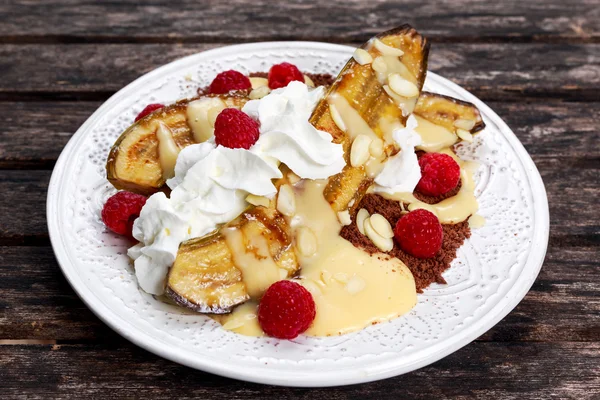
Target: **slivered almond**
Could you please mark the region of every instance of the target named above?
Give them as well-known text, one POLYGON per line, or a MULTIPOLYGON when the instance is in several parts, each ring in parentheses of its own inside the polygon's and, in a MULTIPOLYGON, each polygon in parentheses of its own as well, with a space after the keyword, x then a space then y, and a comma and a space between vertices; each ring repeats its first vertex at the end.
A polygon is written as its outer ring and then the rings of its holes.
POLYGON ((346 132, 346 126, 337 108, 334 104, 329 104, 329 108, 330 114, 334 122, 338 128, 344 132, 346 132))
POLYGON ((380 235, 385 238, 393 238, 394 234, 391 225, 388 220, 381 215, 382 214, 375 214, 371 215, 370 220, 371 225, 376 232, 380 235))
POLYGON ((364 279, 358 276, 353 276, 347 283, 345 287, 346 290, 351 294, 356 294, 362 291, 366 287, 366 283, 364 279))
POLYGON ((393 240, 390 238, 385 238, 376 232, 371 223, 370 218, 365 220, 364 224, 364 228, 366 235, 373 243, 378 248, 382 251, 385 252, 391 251, 393 247, 393 240))
POLYGON ((255 206, 258 206, 269 207, 270 203, 270 201, 267 197, 261 196, 257 196, 252 194, 248 194, 245 200, 249 203, 255 206))
POLYGON ((475 124, 475 120, 465 119, 458 119, 454 121, 453 125, 457 128, 463 129, 469 131, 470 131, 474 128, 475 124))
POLYGON ((277 197, 277 210, 284 215, 289 216, 293 216, 296 210, 296 205, 295 198, 292 187, 287 184, 285 184, 280 187, 278 196, 277 197))
POLYGON ((347 274, 345 273, 339 272, 335 274, 334 274, 333 278, 337 281, 344 284, 348 282, 349 279, 347 274))
POLYGON ((404 97, 409 98, 415 97, 419 95, 419 90, 417 86, 413 83, 403 78, 400 74, 396 73, 391 73, 388 77, 389 86, 393 91, 399 95, 404 97))
POLYGON ((366 218, 367 220, 370 216, 369 212, 365 209, 361 208, 358 212, 356 216, 356 223, 357 227, 361 234, 365 235, 364 225, 366 218))
POLYGON ((356 62, 361 65, 364 65, 369 64, 373 61, 373 57, 365 50, 360 48, 357 48, 354 52, 353 57, 356 62))
POLYGON ((380 51, 383 55, 390 56, 394 56, 399 57, 403 56, 404 52, 401 50, 390 46, 385 44, 378 39, 375 39, 373 44, 376 49, 380 51))
POLYGON ((344 210, 337 213, 338 219, 343 226, 346 226, 351 224, 351 218, 350 214, 348 210, 344 210))
POLYGON ((473 137, 471 133, 468 131, 460 128, 456 130, 456 135, 457 133, 458 137, 465 141, 470 142, 471 142, 473 141, 473 137))
POLYGON ((384 145, 383 140, 382 140, 378 138, 373 140, 372 141, 369 146, 369 150, 370 154, 372 157, 377 158, 381 157, 384 151, 384 145))
POLYGON ((351 165, 354 167, 358 167, 364 164, 368 160, 370 155, 369 151, 369 147, 372 140, 369 136, 360 134, 356 137, 353 142, 351 147, 350 158, 351 165))
POLYGON ((288 178, 289 183, 293 185, 297 183, 301 180, 301 178, 293 172, 289 172, 287 175, 287 180, 288 178))
POLYGON ((385 61, 382 57, 376 57, 371 64, 371 68, 375 71, 379 73, 383 73, 387 72, 387 65, 385 61))
POLYGON ((315 87, 315 85, 311 78, 309 76, 305 75, 303 75, 304 77, 304 81, 307 86, 311 87, 315 87))
POLYGON ((301 254, 307 257, 309 257, 315 254, 317 250, 317 239, 315 235, 311 229, 306 227, 300 227, 297 233, 296 240, 296 245, 301 254))

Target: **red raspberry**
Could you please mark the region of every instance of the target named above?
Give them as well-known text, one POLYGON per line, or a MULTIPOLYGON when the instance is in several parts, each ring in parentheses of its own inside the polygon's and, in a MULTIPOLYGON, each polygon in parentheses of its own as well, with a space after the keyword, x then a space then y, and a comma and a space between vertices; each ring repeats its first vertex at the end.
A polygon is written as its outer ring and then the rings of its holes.
POLYGON ((214 128, 215 144, 230 148, 241 148, 248 149, 259 139, 259 123, 240 110, 233 108, 226 108, 217 115, 214 128))
POLYGON ((441 153, 428 153, 418 158, 422 176, 416 187, 417 191, 423 194, 431 196, 437 196, 442 195, 452 190, 457 186, 460 176, 460 168, 456 161, 449 155, 441 153))
POLYGON ((148 105, 136 116, 135 121, 136 122, 142 118, 150 114, 155 111, 164 107, 165 106, 163 104, 155 103, 148 105))
POLYGON ((315 304, 311 294, 302 286, 295 282, 287 280, 282 280, 273 284, 267 289, 260 302, 258 310, 258 320, 260 325, 265 333, 270 336, 282 339, 292 339, 307 330, 314 320, 316 312, 315 304))
POLYGON ((443 234, 443 229, 437 217, 429 211, 422 209, 417 209, 405 215, 399 219, 394 230, 395 237, 401 248, 406 252, 418 258, 430 258, 436 255, 442 246, 443 234))
POLYGON ((109 229, 118 234, 132 236, 133 223, 138 216, 147 199, 145 196, 125 191, 120 191, 108 199, 104 206, 101 214, 103 222, 109 229))
POLYGON ((251 83, 248 77, 237 71, 233 70, 230 70, 219 73, 212 82, 209 87, 209 94, 225 94, 235 90, 242 90, 251 89, 251 83))
POLYGON ((269 71, 268 76, 268 85, 270 89, 275 89, 287 86, 291 81, 299 81, 304 82, 304 76, 296 66, 286 62, 284 62, 279 64, 273 65, 269 71))

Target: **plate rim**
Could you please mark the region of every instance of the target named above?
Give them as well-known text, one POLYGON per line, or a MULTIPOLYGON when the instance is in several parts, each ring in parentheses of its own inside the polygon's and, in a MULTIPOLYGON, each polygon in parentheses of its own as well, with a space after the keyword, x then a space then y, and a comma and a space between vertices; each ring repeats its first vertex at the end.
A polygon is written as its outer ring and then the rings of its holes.
POLYGON ((159 74, 168 69, 177 68, 202 55, 213 56, 223 53, 223 57, 238 50, 263 50, 285 46, 288 50, 309 49, 340 51, 351 54, 355 47, 322 42, 302 41, 276 41, 230 45, 199 52, 172 61, 144 74, 122 88, 105 101, 78 129, 61 152, 52 173, 48 188, 46 207, 47 223, 51 243, 55 256, 63 274, 77 295, 95 315, 112 329, 131 342, 156 355, 189 367, 235 379, 258 383, 284 386, 311 387, 337 386, 369 382, 404 374, 438 361, 468 344, 495 325, 517 306, 531 288, 544 262, 549 238, 549 211, 546 191, 540 174, 532 159, 514 133, 507 125, 490 107, 466 90, 449 80, 429 71, 427 75, 458 92, 465 98, 478 106, 506 135, 507 140, 526 170, 526 177, 538 196, 532 199, 532 207, 536 207, 536 216, 539 220, 540 228, 534 230, 531 247, 537 250, 529 252, 525 265, 535 262, 526 275, 519 276, 513 287, 518 286, 518 290, 510 300, 505 298, 503 308, 491 317, 486 316, 477 321, 476 327, 449 338, 461 336, 449 344, 445 341, 432 346, 430 354, 409 364, 397 366, 398 361, 394 359, 383 362, 374 370, 358 370, 354 367, 339 368, 323 373, 291 373, 284 371, 279 375, 273 376, 273 370, 268 367, 250 368, 207 357, 190 356, 182 349, 165 347, 163 342, 148 334, 138 336, 139 332, 98 299, 86 286, 82 278, 70 269, 76 267, 70 262, 62 243, 58 226, 58 213, 54 212, 57 208, 59 196, 58 189, 73 149, 96 119, 123 97, 129 96, 129 92, 138 82, 159 74), (536 259, 530 260, 535 253, 536 259))

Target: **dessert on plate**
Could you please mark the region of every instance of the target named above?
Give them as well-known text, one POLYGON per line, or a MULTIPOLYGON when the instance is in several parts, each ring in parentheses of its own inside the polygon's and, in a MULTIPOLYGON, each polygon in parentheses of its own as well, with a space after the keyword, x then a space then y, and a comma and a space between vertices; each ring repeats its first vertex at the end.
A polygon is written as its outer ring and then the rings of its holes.
POLYGON ((111 148, 106 167, 108 180, 120 191, 106 201, 101 217, 109 229, 139 241, 128 250, 141 290, 194 311, 211 316, 229 330, 248 335, 267 335, 290 340, 298 335, 329 336, 352 332, 405 314, 417 303, 417 294, 433 283, 446 283, 442 275, 456 256, 456 251, 470 235, 470 228, 484 223, 477 213, 473 174, 478 165, 458 158, 453 147, 485 129, 479 110, 470 103, 422 90, 426 75, 429 44, 414 28, 405 25, 379 34, 357 49, 336 77, 305 72, 286 62, 272 66, 269 71, 245 74, 232 70, 220 72, 208 87, 199 88, 197 96, 168 105, 149 104, 111 148))

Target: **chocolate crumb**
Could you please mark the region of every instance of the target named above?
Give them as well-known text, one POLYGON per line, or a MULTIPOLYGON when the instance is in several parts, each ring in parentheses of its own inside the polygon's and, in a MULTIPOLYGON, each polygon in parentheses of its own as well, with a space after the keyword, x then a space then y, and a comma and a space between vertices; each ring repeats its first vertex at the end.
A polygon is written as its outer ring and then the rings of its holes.
MULTIPOLYGON (((417 292, 420 293, 433 282, 443 284, 447 283, 441 274, 450 267, 450 263, 455 259, 457 250, 471 234, 467 220, 457 224, 442 224, 443 232, 443 238, 442 247, 435 257, 427 259, 420 259, 402 251, 394 240, 394 247, 388 254, 403 261, 411 271, 414 276, 417 292)), ((363 197, 356 210, 364 208, 371 214, 378 213, 388 220, 393 228, 402 214, 402 209, 399 202, 387 199, 375 194, 368 194, 363 197)), ((381 251, 367 237, 361 234, 356 225, 354 213, 352 217, 352 224, 342 228, 340 235, 355 246, 364 250, 371 254, 381 251)))

